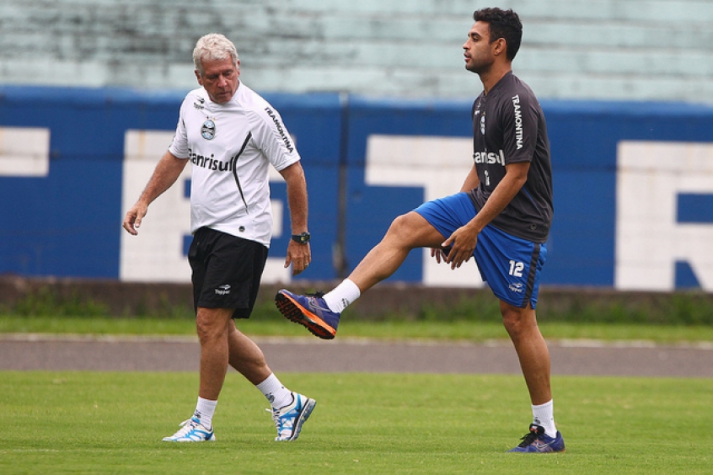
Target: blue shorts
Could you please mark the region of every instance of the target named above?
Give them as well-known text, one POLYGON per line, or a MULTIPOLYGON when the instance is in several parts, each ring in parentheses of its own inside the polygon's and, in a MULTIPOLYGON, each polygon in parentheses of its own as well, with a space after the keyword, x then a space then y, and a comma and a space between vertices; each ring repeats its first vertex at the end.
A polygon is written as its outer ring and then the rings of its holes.
MULTIPOLYGON (((474 253, 475 260, 483 280, 487 282, 496 297, 516 307, 523 308, 529 303, 533 309, 536 308, 540 274, 546 258, 546 245, 529 241, 506 233, 488 224, 480 233, 474 253)), ((468 194, 463 192, 428 202, 413 210, 423 217, 447 239, 453 232, 473 219, 477 211, 468 194)))

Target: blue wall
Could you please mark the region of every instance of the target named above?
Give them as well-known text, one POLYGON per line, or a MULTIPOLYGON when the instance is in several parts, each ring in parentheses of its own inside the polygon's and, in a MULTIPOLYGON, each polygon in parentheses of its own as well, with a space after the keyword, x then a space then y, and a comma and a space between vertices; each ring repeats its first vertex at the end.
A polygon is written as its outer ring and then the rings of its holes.
POLYGON ((596 102, 544 102, 543 107, 547 120, 553 163, 553 182, 555 197, 555 220, 549 243, 549 257, 543 282, 556 284, 612 286, 614 277, 617 159, 617 144, 624 140, 635 140, 673 142, 708 142, 713 140, 713 108, 693 105, 660 103, 596 102))
MULTIPOLYGON (((50 175, 41 177, 0 176, 0 272, 34 276, 60 276, 116 279, 119 275, 124 134, 129 129, 174 130, 183 92, 147 93, 123 89, 87 89, 12 87, 0 87, 0 127, 40 127, 50 129, 50 175)), ((301 95, 265 94, 266 99, 278 109, 297 144, 308 179, 314 263, 301 278, 325 281, 339 276, 332 263, 332 246, 337 241, 339 222, 345 225, 346 256, 349 270, 382 236, 392 219, 423 202, 422 188, 367 186, 364 177, 367 136, 371 134, 470 137, 470 101, 417 101, 374 99, 325 93, 301 95), (339 221, 340 167, 345 171, 346 216, 339 221)), ((622 140, 709 142, 713 140, 713 108, 681 104, 582 102, 543 102, 552 146, 555 196, 555 220, 549 243, 548 259, 543 277, 545 284, 614 286, 616 202, 616 146, 622 140)), ((422 277, 421 257, 413 254, 392 279, 419 283, 422 277)), ((682 215, 683 220, 710 220, 710 194, 690 198, 706 217, 682 215)), ((287 245, 287 235, 275 239, 270 256, 277 257, 287 245)), ((272 184, 273 198, 285 200, 284 185, 272 184)), ((464 163, 469 163, 471 156, 463 156, 464 163)), ((453 184, 454 191, 460 187, 461 181, 453 184)))

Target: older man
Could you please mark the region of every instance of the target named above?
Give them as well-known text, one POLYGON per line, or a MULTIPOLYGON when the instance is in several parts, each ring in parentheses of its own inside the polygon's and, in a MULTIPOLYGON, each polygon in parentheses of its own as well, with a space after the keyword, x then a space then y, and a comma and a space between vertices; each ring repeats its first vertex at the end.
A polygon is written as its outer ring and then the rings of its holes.
POLYGON ((229 364, 260 390, 271 403, 278 441, 296 440, 316 404, 314 400, 286 389, 270 369, 260 348, 236 328, 235 319, 249 318, 255 302, 271 239, 272 225, 268 175, 269 166, 276 168, 285 180, 293 235, 288 246, 285 267, 293 266, 293 274, 298 274, 308 267, 311 259, 307 222, 308 208, 306 183, 298 152, 279 114, 270 104, 240 81, 240 63, 235 45, 222 35, 210 34, 199 39, 193 53, 196 77, 200 87, 188 93, 182 104, 175 136, 168 150, 161 159, 138 201, 126 214, 122 225, 130 234, 136 235, 150 203, 174 183, 188 162, 192 162, 191 199, 191 227, 193 238, 188 257, 191 266, 197 331, 201 347, 199 396, 195 412, 174 435, 162 440, 173 442, 215 441, 212 419, 229 364))

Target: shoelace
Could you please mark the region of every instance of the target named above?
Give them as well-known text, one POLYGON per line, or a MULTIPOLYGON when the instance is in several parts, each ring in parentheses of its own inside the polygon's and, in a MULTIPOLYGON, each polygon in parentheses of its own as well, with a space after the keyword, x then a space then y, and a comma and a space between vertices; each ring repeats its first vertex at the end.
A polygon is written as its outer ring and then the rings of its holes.
POLYGON ((283 426, 279 412, 268 409, 265 410, 268 411, 272 413, 272 418, 279 436, 283 436, 283 432, 288 431, 288 432, 292 429, 291 425, 290 427, 283 427, 283 426))
POLYGON ((305 295, 310 297, 321 298, 323 297, 325 293, 322 291, 317 291, 319 292, 311 293, 306 293, 305 295))
POLYGON ((537 440, 540 434, 539 433, 536 427, 531 427, 530 432, 521 438, 521 442, 518 446, 523 448, 528 446, 532 444, 535 440, 537 440))
POLYGON ((273 421, 275 425, 277 432, 280 433, 280 428, 281 424, 280 423, 280 419, 278 413, 273 410, 269 409, 265 410, 271 412, 273 421))
POLYGON ((173 436, 176 437, 182 437, 186 435, 196 428, 199 424, 197 423, 192 419, 188 419, 182 423, 182 428, 173 436))

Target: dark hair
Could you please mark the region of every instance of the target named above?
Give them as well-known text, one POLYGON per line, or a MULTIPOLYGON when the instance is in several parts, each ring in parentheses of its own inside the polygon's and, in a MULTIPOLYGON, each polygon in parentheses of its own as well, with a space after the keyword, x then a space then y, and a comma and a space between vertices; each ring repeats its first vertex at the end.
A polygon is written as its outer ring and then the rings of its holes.
POLYGON ((474 12, 473 17, 475 21, 481 21, 489 24, 490 42, 491 43, 503 37, 507 45, 506 56, 512 62, 520 47, 522 35, 522 24, 517 14, 511 9, 507 10, 503 10, 499 8, 484 8, 474 12))

